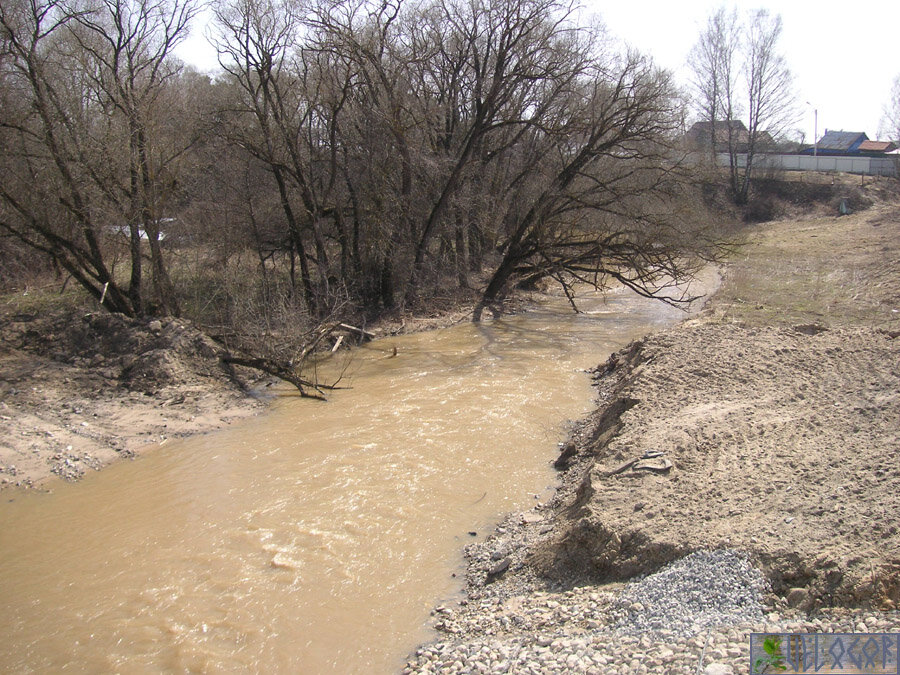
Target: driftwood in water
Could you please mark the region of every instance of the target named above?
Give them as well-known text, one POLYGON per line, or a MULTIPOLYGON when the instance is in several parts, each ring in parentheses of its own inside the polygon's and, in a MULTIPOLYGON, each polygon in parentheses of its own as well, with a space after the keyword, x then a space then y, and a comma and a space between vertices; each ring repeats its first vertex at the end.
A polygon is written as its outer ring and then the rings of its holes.
POLYGON ((289 360, 260 356, 252 353, 256 350, 251 347, 241 349, 246 355, 235 355, 227 351, 221 358, 224 363, 252 368, 273 376, 291 384, 300 392, 301 396, 326 401, 323 390, 335 390, 338 382, 328 385, 308 380, 301 375, 301 369, 306 360, 318 347, 325 339, 338 329, 343 324, 327 323, 319 326, 307 338, 300 351, 289 360))
POLYGON ((347 331, 353 333, 357 335, 362 339, 371 340, 377 336, 373 333, 365 330, 361 328, 357 327, 344 323, 339 323, 338 327, 347 331))
POLYGON ((299 376, 295 368, 289 364, 283 364, 264 357, 248 358, 227 354, 222 356, 222 361, 226 363, 255 369, 276 377, 295 386, 303 397, 311 398, 319 400, 326 400, 322 393, 322 389, 334 389, 332 385, 323 385, 309 381, 299 376), (308 390, 315 390, 316 393, 312 393, 308 390))

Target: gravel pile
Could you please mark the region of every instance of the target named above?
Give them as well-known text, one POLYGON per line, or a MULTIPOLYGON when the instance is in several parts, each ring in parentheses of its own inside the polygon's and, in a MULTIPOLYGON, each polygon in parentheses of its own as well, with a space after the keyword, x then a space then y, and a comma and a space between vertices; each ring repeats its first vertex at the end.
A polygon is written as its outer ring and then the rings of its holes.
POLYGON ((765 578, 742 553, 723 549, 710 551, 698 551, 672 563, 659 571, 627 585, 612 610, 616 630, 625 633, 668 630, 676 633, 694 635, 710 626, 728 626, 748 622, 758 622, 763 620, 763 593, 766 588, 765 578))
POLYGON ((749 636, 751 632, 900 632, 899 613, 831 608, 809 618, 782 599, 767 593, 763 576, 740 552, 725 550, 695 552, 646 577, 625 584, 587 585, 556 592, 513 583, 471 588, 469 596, 454 607, 438 607, 434 612, 434 624, 441 636, 440 641, 420 647, 407 663, 402 673, 514 673, 518 674, 583 673, 590 675, 632 675, 681 674, 725 675, 749 672, 749 636))

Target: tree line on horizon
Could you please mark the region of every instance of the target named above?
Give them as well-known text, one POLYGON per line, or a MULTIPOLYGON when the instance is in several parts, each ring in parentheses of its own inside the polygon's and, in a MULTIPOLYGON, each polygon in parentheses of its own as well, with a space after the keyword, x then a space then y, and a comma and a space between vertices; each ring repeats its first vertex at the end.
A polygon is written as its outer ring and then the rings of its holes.
MULTIPOLYGON (((213 78, 186 67, 172 55, 200 8, 196 0, 0 0, 0 227, 4 252, 37 251, 110 310, 132 316, 188 315, 209 324, 283 326, 303 319, 313 323, 346 311, 361 314, 414 307, 460 291, 477 298, 476 318, 497 308, 511 289, 553 279, 569 292, 574 283, 623 284, 644 295, 685 299, 666 291, 722 252, 722 237, 703 204, 697 173, 679 146, 689 107, 670 74, 639 53, 618 48, 598 26, 581 26, 575 6, 556 0, 316 0, 227 0, 216 5, 212 34, 222 69, 213 78)), ((776 50, 781 23, 757 14, 743 43, 725 11, 716 14, 697 46, 697 112, 714 120, 737 113, 735 78, 740 43, 767 51, 773 64, 748 77, 751 132, 777 127, 772 72, 788 72, 776 50)), ((736 202, 748 196, 749 171, 730 183, 736 202)))

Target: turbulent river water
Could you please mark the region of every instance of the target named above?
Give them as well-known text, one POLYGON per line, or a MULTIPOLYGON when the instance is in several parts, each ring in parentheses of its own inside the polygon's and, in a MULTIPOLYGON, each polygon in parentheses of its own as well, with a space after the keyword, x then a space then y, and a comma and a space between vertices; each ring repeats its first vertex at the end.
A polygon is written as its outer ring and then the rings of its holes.
POLYGON ((378 673, 398 670, 406 654, 428 636, 429 608, 459 592, 463 545, 485 535, 499 516, 546 498, 555 479, 550 466, 568 423, 588 411, 593 393, 585 371, 633 338, 683 317, 682 311, 623 292, 581 300, 582 314, 573 314, 561 298, 551 298, 533 311, 491 322, 381 340, 354 352, 342 381, 353 388, 332 393, 328 404, 299 399, 283 389, 267 414, 213 434, 170 443, 131 462, 121 462, 76 484, 57 485, 51 494, 5 494, 0 505, 0 672, 205 672, 378 673))

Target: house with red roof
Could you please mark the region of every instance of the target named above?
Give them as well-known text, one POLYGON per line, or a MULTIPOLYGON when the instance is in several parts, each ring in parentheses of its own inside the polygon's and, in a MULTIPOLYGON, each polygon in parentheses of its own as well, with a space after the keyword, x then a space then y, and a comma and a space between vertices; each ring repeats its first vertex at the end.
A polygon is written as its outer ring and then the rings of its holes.
POLYGON ((803 149, 800 153, 810 155, 815 154, 823 156, 880 156, 893 151, 897 149, 897 145, 889 141, 874 141, 869 139, 865 133, 861 132, 826 130, 824 134, 815 145, 803 149))
POLYGON ((898 145, 891 141, 877 141, 867 140, 862 142, 859 147, 860 154, 869 155, 881 155, 894 152, 898 149, 898 145))

